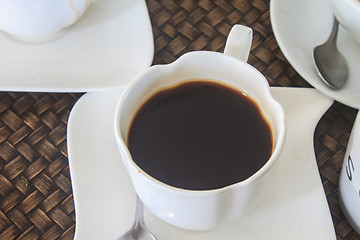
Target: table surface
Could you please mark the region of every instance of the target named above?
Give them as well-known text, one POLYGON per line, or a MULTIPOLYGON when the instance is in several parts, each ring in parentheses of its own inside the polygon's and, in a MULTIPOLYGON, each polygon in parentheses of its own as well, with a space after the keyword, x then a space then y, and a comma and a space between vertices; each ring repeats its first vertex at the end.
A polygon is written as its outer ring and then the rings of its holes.
MULTIPOLYGON (((76 223, 67 155, 66 131, 68 118, 72 107, 82 94, 78 93, 32 93, 0 92, 0 239, 73 239, 76 223)), ((155 54, 153 64, 170 63, 186 52, 197 50, 223 51, 226 38, 232 26, 237 23, 252 27, 254 31, 253 43, 248 63, 253 65, 266 76, 271 86, 302 87, 311 87, 291 66, 283 55, 274 37, 270 23, 269 0, 218 0, 214 1, 206 0, 166 0, 146 0, 154 33, 155 54)), ((339 175, 348 140, 357 111, 336 101, 318 123, 314 136, 314 144, 318 166, 329 205, 338 239, 360 239, 359 235, 353 230, 346 220, 340 208, 337 188, 339 175)))

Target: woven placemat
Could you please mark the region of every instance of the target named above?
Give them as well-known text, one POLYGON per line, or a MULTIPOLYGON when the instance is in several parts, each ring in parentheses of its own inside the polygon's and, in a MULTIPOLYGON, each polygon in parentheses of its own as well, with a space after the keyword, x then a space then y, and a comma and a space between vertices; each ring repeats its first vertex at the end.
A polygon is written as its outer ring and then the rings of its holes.
MULTIPOLYGON (((67 156, 66 135, 67 120, 72 107, 82 94, 24 93, 1 92, 0 97, 0 239, 73 239, 75 228, 75 214, 67 156)), ((226 1, 192 0, 146 0, 153 28, 155 48, 154 64, 170 63, 186 52, 197 50, 223 51, 226 38, 232 26, 237 23, 253 27, 254 37, 249 62, 265 75, 271 86, 310 87, 288 63, 278 46, 273 34, 271 26, 268 0, 232 0, 226 1)), ((318 124, 314 137, 316 156, 338 239, 360 239, 359 235, 352 229, 344 217, 339 206, 337 186, 340 170, 353 122, 357 111, 339 103, 334 103, 318 124)))
POLYGON ((67 121, 71 108, 81 94, 16 93, 1 92, 0 97, 0 239, 4 240, 15 239, 72 239, 74 234, 75 220, 74 208, 67 156, 66 131, 67 121))

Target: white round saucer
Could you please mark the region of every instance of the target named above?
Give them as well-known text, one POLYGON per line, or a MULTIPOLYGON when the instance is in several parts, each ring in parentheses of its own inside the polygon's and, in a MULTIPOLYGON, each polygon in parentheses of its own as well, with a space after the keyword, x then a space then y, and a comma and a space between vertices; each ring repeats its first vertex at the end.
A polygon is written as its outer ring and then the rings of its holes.
POLYGON ((313 86, 326 95, 346 105, 356 108, 360 108, 360 46, 341 26, 339 29, 338 42, 338 47, 345 57, 349 65, 349 79, 345 87, 340 90, 333 90, 327 87, 321 80, 318 75, 314 66, 313 53, 313 48, 326 41, 332 29, 333 15, 329 0, 270 0, 270 16, 274 34, 280 48, 289 62, 300 75, 313 86))

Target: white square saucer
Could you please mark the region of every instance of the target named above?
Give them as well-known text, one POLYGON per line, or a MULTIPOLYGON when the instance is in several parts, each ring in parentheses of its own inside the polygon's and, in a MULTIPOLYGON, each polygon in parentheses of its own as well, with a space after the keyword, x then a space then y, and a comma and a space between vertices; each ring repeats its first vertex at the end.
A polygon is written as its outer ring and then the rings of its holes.
POLYGON ((0 31, 0 90, 8 91, 67 92, 83 92, 104 90, 124 85, 152 64, 154 49, 152 29, 145 0, 97 0, 91 4, 84 16, 64 35, 58 39, 45 43, 36 44, 20 42, 0 31))
MULTIPOLYGON (((178 240, 245 239, 276 239, 336 240, 334 227, 318 170, 314 152, 313 141, 314 130, 320 118, 334 101, 315 90, 308 88, 296 88, 274 87, 270 89, 274 96, 284 107, 287 119, 287 135, 281 158, 274 177, 267 192, 255 211, 247 216, 233 221, 211 231, 196 232, 183 230, 169 225, 160 220, 145 209, 146 222, 149 228, 159 240, 166 239, 178 240)), ((115 239, 131 227, 133 221, 135 208, 135 193, 118 151, 113 130, 115 109, 123 89, 119 89, 109 92, 87 93, 76 103, 70 115, 68 126, 68 149, 70 170, 72 182, 76 216, 76 228, 75 239, 115 239)))

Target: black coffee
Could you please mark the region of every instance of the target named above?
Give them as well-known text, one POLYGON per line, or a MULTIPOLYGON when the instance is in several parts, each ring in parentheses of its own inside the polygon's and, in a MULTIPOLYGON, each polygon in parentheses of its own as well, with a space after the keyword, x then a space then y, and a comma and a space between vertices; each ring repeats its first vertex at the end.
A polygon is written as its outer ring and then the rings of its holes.
POLYGON ((205 190, 221 188, 241 181, 251 176, 267 162, 272 152, 273 145, 271 128, 262 115, 257 104, 247 96, 241 92, 226 86, 208 81, 191 81, 156 93, 142 105, 136 114, 129 129, 127 144, 134 161, 148 174, 163 182, 176 187, 194 190, 205 190))

